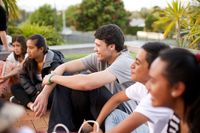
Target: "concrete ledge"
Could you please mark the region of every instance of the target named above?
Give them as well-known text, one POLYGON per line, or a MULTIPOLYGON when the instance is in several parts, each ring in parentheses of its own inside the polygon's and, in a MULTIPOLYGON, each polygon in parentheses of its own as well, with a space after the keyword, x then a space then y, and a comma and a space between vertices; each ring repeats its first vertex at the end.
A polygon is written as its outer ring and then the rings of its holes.
POLYGON ((0 60, 6 60, 7 56, 11 53, 6 51, 7 52, 2 51, 4 52, 1 51, 0 54, 0 60))
POLYGON ((90 53, 94 52, 94 44, 77 44, 73 45, 64 45, 54 46, 50 46, 50 49, 58 50, 64 54, 71 54, 82 53, 80 54, 85 53, 90 53))
POLYGON ((161 33, 152 32, 138 31, 137 34, 136 33, 138 39, 143 38, 143 39, 147 39, 148 40, 149 39, 162 40, 164 39, 164 35, 161 33))

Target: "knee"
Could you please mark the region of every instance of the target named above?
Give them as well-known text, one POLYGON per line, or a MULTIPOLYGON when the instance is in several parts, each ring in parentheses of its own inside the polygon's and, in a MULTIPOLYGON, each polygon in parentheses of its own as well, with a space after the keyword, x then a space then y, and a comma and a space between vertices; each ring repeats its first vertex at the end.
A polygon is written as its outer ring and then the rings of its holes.
POLYGON ((117 122, 117 123, 123 120, 128 117, 128 116, 129 115, 124 112, 118 109, 116 109, 111 113, 110 114, 107 118, 106 117, 105 123, 110 123, 112 121, 113 122, 117 122))

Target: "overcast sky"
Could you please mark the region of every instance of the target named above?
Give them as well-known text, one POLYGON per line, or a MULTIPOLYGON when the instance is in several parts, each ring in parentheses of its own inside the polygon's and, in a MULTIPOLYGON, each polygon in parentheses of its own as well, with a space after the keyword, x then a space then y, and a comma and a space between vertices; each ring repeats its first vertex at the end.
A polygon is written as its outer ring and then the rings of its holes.
MULTIPOLYGON (((22 9, 25 9, 27 11, 33 11, 39 7, 47 3, 53 6, 54 7, 55 5, 57 9, 60 10, 66 9, 68 6, 76 4, 81 3, 82 0, 18 0, 17 2, 18 6, 22 9)), ((125 8, 130 11, 140 10, 143 7, 147 7, 147 8, 155 6, 165 7, 167 6, 167 2, 171 2, 173 0, 123 0, 124 2, 125 8)), ((189 0, 180 0, 186 2, 189 0)))

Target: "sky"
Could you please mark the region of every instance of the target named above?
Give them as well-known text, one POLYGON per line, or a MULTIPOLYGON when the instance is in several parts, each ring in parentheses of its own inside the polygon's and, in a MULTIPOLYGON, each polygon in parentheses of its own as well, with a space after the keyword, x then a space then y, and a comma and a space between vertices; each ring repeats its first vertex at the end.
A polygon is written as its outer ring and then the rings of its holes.
MULTIPOLYGON (((63 10, 70 6, 71 5, 73 5, 81 3, 82 0, 18 0, 17 3, 17 4, 21 9, 25 9, 27 11, 33 11, 37 9, 39 7, 45 4, 46 3, 52 5, 52 7, 56 7, 57 10, 63 10)), ((168 2, 169 3, 173 0, 123 0, 124 4, 126 10, 133 11, 138 11, 143 7, 149 8, 155 6, 166 7, 168 2)), ((189 0, 180 0, 186 2, 189 0)))

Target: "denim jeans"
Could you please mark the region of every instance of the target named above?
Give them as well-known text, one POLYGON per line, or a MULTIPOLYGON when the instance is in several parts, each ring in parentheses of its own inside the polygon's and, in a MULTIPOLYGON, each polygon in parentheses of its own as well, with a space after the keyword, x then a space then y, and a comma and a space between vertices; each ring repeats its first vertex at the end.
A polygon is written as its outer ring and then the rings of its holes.
MULTIPOLYGON (((105 123, 105 131, 108 131, 113 128, 118 124, 124 120, 130 115, 118 109, 116 109, 106 118, 105 123)), ((130 133, 149 133, 149 129, 147 125, 144 124, 142 125, 130 133)))

